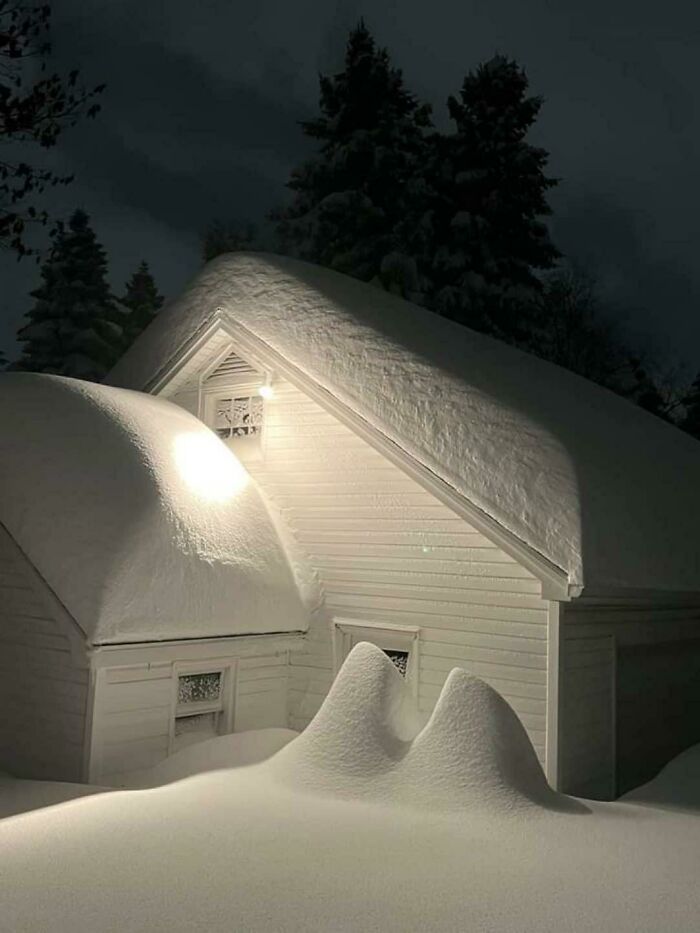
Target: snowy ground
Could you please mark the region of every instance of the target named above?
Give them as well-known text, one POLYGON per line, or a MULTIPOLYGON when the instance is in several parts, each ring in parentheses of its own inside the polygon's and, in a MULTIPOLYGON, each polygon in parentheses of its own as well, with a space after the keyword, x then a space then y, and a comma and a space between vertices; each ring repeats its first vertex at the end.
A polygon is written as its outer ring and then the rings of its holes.
POLYGON ((526 737, 503 702, 480 682, 461 673, 450 677, 430 723, 415 735, 399 676, 377 650, 361 645, 351 656, 314 724, 270 759, 257 765, 199 775, 152 789, 95 793, 0 821, 0 925, 3 930, 60 933, 91 931, 480 931, 633 933, 697 931, 700 912, 697 872, 700 865, 699 749, 680 757, 659 778, 624 801, 612 804, 570 801, 548 790, 532 763, 526 737), (680 813, 666 808, 676 787, 682 789, 680 813))

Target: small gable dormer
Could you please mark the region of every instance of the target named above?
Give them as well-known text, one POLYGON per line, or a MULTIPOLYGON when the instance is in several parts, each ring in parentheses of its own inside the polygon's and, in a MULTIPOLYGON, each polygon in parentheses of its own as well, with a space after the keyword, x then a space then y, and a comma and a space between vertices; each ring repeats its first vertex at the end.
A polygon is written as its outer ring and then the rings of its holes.
POLYGON ((202 408, 204 421, 218 436, 228 444, 240 459, 258 459, 261 454, 261 445, 264 423, 266 389, 269 390, 269 376, 261 369, 257 368, 234 352, 230 352, 209 374, 202 382, 202 408))

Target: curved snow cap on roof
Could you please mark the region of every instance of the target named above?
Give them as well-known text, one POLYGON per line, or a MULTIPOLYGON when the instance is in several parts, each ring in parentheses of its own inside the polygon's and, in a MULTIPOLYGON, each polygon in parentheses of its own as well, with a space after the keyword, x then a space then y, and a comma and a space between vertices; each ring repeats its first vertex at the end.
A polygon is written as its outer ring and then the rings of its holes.
POLYGON ((572 585, 700 591, 700 549, 695 545, 700 504, 700 443, 608 391, 565 370, 444 319, 370 285, 307 263, 262 253, 222 255, 208 264, 180 297, 161 312, 109 376, 111 383, 145 389, 162 376, 193 339, 215 319, 241 326, 293 364, 301 373, 328 391, 515 536, 564 571, 572 585))
POLYGON ((95 644, 304 630, 309 623, 284 550, 260 494, 234 455, 198 419, 173 404, 143 394, 56 376, 12 373, 0 375, 0 519, 88 637, 95 644))

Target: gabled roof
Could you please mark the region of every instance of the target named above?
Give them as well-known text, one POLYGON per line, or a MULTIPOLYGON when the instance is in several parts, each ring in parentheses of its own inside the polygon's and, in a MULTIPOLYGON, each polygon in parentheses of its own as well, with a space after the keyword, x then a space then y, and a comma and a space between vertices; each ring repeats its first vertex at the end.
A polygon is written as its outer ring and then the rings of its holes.
POLYGON ((225 330, 251 335, 352 412, 518 540, 564 572, 571 586, 700 591, 700 549, 696 540, 700 510, 700 443, 614 394, 567 371, 446 320, 372 286, 308 263, 260 253, 219 256, 204 268, 181 297, 167 305, 108 377, 113 384, 148 390, 164 384, 197 339, 218 321, 225 330))
POLYGON ((278 530, 255 485, 232 453, 198 419, 171 403, 148 395, 55 376, 13 373, 0 375, 0 520, 93 644, 299 631, 308 628, 308 615, 278 530))

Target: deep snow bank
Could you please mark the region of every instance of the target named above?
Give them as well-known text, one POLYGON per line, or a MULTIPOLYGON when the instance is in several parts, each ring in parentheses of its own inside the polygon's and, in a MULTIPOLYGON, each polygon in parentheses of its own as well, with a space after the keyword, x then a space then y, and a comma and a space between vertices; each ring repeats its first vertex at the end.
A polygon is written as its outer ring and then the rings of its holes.
POLYGON ((15 373, 0 375, 0 519, 93 644, 184 637, 296 631, 308 628, 308 615, 280 539, 257 488, 232 452, 195 417, 173 404, 143 394, 55 376, 15 373))
POLYGON ((510 705, 484 681, 456 668, 450 673, 428 723, 422 728, 407 684, 386 655, 374 645, 361 642, 350 652, 319 712, 304 732, 268 763, 276 778, 301 790, 443 810, 472 808, 503 809, 537 806, 560 810, 583 811, 583 806, 551 790, 526 732, 510 705))
POLYGON ((675 809, 700 812, 700 745, 695 745, 685 751, 671 761, 650 781, 624 795, 621 799, 626 802, 675 809))
POLYGON ((299 735, 296 731, 284 728, 268 728, 224 735, 201 742, 183 748, 156 765, 140 778, 135 787, 153 787, 169 783, 198 774, 211 771, 248 766, 259 763, 269 758, 299 735))

